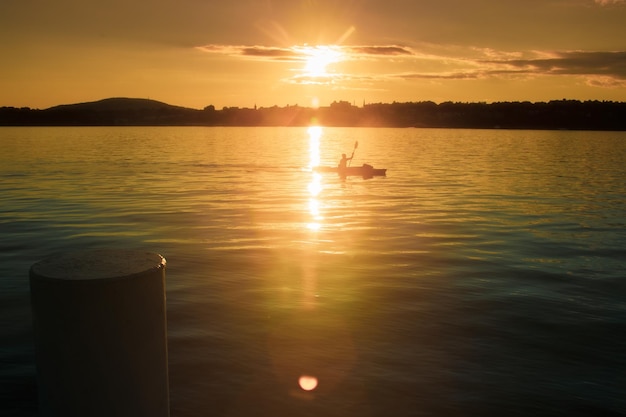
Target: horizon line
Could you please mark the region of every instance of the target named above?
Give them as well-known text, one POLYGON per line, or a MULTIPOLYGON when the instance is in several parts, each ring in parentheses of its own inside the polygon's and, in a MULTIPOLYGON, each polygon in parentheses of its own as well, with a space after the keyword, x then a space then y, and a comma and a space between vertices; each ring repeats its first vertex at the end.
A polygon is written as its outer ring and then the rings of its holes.
POLYGON ((221 109, 212 104, 208 104, 202 108, 188 107, 184 105, 172 104, 168 102, 145 97, 113 96, 94 100, 69 103, 63 103, 44 108, 35 108, 27 106, 23 106, 17 107, 9 105, 0 106, 0 108, 11 108, 35 110, 49 110, 57 107, 96 103, 111 100, 128 100, 147 101, 164 104, 169 106, 183 108, 193 110, 203 110, 212 105, 217 112, 223 109, 248 109, 252 110, 278 108, 298 107, 310 109, 323 108, 330 108, 333 104, 344 103, 348 103, 351 107, 362 108, 368 105, 380 104, 384 105, 401 104, 432 103, 438 105, 446 103, 461 104, 483 104, 516 103, 545 104, 555 102, 596 102, 620 104, 625 104, 626 101, 620 101, 600 99, 581 99, 565 98, 535 101, 527 100, 510 100, 486 101, 482 100, 474 101, 456 101, 448 100, 437 102, 433 100, 405 101, 398 101, 384 102, 378 101, 367 102, 363 100, 360 106, 356 104, 356 100, 335 100, 327 106, 304 106, 297 103, 281 105, 275 104, 268 106, 257 106, 255 102, 252 107, 238 106, 222 106, 221 109))

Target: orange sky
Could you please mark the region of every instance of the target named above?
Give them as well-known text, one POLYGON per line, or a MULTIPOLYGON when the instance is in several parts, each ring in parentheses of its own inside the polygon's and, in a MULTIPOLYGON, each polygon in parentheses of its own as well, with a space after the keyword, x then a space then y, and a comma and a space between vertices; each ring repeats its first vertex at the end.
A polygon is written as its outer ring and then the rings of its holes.
POLYGON ((192 108, 235 106, 329 105, 333 101, 345 100, 356 104, 401 101, 543 101, 563 99, 626 101, 626 0, 212 0, 1 0, 0 7, 0 106, 41 108, 113 97, 149 98, 192 108))

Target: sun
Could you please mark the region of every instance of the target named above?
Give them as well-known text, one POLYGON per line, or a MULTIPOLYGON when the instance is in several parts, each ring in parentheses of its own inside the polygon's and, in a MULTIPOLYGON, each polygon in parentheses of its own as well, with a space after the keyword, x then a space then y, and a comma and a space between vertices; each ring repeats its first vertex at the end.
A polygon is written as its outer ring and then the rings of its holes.
POLYGON ((312 47, 306 46, 302 48, 301 52, 304 58, 305 64, 304 71, 305 75, 312 77, 325 77, 329 76, 327 67, 331 64, 342 61, 345 57, 339 47, 327 45, 328 46, 316 46, 312 47))

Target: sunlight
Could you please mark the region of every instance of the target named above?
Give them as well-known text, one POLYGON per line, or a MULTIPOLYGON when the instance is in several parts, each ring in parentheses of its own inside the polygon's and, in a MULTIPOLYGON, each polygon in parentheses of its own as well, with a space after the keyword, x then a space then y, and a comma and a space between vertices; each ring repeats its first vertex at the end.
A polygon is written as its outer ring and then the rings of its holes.
MULTIPOLYGON (((307 185, 307 189, 311 197, 309 201, 309 213, 314 221, 308 224, 307 223, 307 228, 313 231, 318 231, 321 227, 320 221, 323 220, 320 211, 320 204, 317 198, 323 189, 322 184, 322 177, 319 173, 312 171, 311 181, 307 185)), ((307 131, 309 135, 309 143, 310 153, 309 168, 311 169, 320 164, 320 141, 322 134, 322 128, 319 126, 310 126, 307 131)))
POLYGON ((325 77, 329 75, 327 67, 331 64, 342 61, 344 58, 344 53, 336 46, 320 46, 310 47, 306 46, 301 49, 301 53, 305 56, 305 64, 304 71, 305 75, 313 77, 325 77))
POLYGON ((312 222, 313 223, 309 223, 306 225, 307 229, 312 230, 310 231, 316 232, 320 230, 321 229, 321 225, 320 223, 312 222))
POLYGON ((320 144, 320 140, 322 133, 322 127, 318 126, 310 126, 308 129, 310 148, 310 157, 309 168, 312 168, 320 164, 320 150, 319 152, 320 144))
POLYGON ((317 197, 320 193, 322 190, 322 186, 321 181, 322 177, 321 174, 317 173, 318 172, 313 172, 312 180, 309 184, 308 186, 308 190, 312 197, 317 197))
POLYGON ((313 198, 309 201, 309 209, 311 214, 315 220, 319 220, 322 219, 320 215, 319 202, 317 199, 313 198))

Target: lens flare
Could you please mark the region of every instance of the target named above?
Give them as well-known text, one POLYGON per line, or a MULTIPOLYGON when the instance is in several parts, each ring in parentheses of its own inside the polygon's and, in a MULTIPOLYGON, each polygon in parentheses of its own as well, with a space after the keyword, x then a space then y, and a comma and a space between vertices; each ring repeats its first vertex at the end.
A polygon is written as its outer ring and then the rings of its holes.
POLYGON ((310 391, 315 390, 318 384, 318 381, 316 377, 307 375, 302 375, 299 379, 299 387, 305 391, 310 391))

